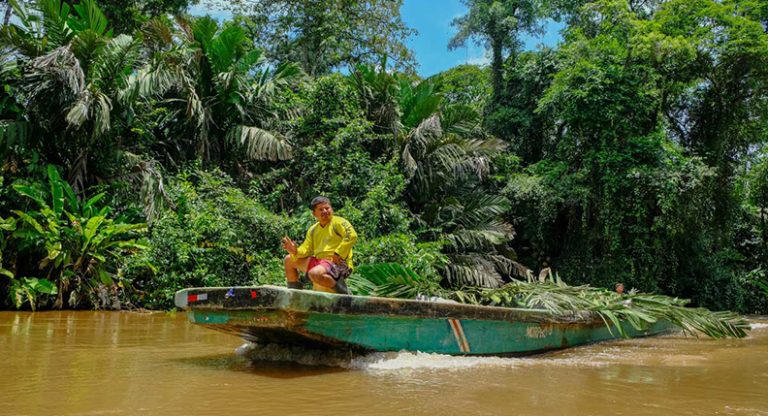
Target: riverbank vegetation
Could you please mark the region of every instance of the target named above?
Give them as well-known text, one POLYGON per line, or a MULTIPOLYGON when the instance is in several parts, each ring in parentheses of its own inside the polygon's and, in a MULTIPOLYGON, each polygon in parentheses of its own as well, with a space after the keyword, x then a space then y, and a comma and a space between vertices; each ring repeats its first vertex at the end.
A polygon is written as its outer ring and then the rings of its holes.
POLYGON ((455 20, 453 46, 476 41, 492 51, 489 67, 464 65, 421 79, 405 40, 414 33, 400 18, 400 1, 357 0, 339 1, 276 0, 237 3, 231 21, 184 15, 184 0, 100 4, 93 0, 9 0, 0 36, 0 294, 7 307, 56 308, 170 308, 175 289, 204 285, 283 284, 281 235, 300 240, 312 219, 306 205, 316 194, 330 197, 338 214, 352 221, 361 237, 355 249, 355 264, 395 262, 415 271, 431 287, 464 291, 501 290, 535 270, 551 267, 573 284, 607 288, 618 282, 641 291, 691 299, 696 307, 768 314, 768 8, 754 0, 581 1, 575 2, 466 0, 467 14, 455 20), (540 32, 549 18, 564 22, 563 39, 556 47, 522 50, 521 35, 540 32))

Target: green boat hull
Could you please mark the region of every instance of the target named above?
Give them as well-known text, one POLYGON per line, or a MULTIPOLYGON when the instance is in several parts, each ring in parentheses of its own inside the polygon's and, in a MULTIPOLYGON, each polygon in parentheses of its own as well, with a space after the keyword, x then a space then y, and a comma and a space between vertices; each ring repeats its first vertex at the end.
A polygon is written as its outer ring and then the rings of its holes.
MULTIPOLYGON (((175 306, 186 309, 191 322, 205 327, 239 336, 251 342, 272 343, 289 346, 300 345, 315 348, 328 348, 358 351, 416 351, 455 355, 526 355, 618 338, 620 332, 614 327, 609 328, 602 319, 588 313, 559 316, 540 310, 478 306, 446 302, 434 302, 342 295, 272 286, 186 289, 176 293, 175 306)), ((636 330, 626 322, 622 328, 630 337, 647 336, 673 330, 672 325, 666 322, 659 322, 643 330, 636 330)))

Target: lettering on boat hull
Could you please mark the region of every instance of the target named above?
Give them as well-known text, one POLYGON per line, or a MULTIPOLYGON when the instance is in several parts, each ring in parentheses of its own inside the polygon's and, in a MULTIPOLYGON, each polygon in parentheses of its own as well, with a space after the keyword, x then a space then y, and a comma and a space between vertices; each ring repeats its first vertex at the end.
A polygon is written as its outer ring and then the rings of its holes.
POLYGON ((552 333, 552 329, 539 327, 535 326, 529 326, 526 330, 526 336, 529 338, 539 339, 549 337, 552 333))

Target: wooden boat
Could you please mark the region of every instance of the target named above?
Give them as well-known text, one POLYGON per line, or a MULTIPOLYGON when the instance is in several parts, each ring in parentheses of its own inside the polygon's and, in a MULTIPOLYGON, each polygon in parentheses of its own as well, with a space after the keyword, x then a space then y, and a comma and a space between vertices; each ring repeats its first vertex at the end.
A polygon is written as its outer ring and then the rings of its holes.
MULTIPOLYGON (((613 339, 621 336, 614 326, 611 331, 600 317, 587 313, 557 316, 543 310, 466 305, 447 301, 423 301, 344 295, 271 286, 224 288, 192 288, 179 291, 175 296, 176 306, 187 310, 190 322, 212 329, 239 336, 248 341, 264 344, 271 343, 287 346, 302 345, 311 348, 335 348, 361 352, 372 351, 416 351, 455 355, 525 355, 613 339)), ((657 322, 654 326, 639 332, 626 323, 624 329, 631 336, 648 336, 673 329, 669 323, 657 322)))

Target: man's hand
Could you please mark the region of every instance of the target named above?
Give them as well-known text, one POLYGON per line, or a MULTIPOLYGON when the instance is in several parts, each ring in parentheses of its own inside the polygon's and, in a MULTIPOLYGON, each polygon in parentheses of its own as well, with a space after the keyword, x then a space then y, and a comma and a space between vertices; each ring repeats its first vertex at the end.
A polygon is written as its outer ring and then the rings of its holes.
POLYGON ((338 254, 334 253, 332 260, 333 263, 338 265, 343 263, 344 261, 338 254))
POLYGON ((282 246, 285 250, 291 254, 296 255, 297 253, 297 244, 288 237, 286 236, 282 238, 282 246))

